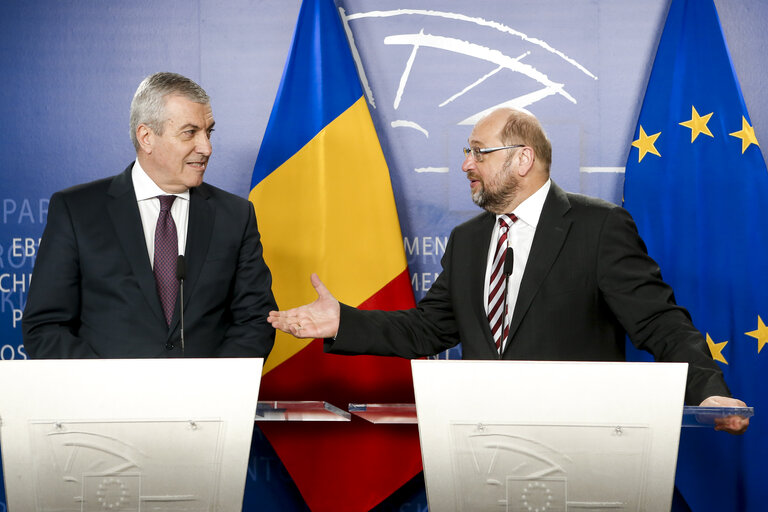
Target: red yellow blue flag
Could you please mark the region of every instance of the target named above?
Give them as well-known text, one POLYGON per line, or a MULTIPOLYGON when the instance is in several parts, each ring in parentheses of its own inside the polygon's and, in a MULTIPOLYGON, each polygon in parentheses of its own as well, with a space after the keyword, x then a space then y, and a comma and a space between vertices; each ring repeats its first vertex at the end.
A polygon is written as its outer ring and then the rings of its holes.
MULTIPOLYGON (((264 246, 264 256, 272 272, 274 297, 283 309, 314 301, 316 297, 308 279, 315 271, 340 301, 366 309, 403 309, 415 306, 388 168, 367 106, 348 41, 333 0, 303 0, 292 45, 254 170, 249 198, 255 207, 264 246)), ((373 425, 353 417, 351 423, 260 424, 311 510, 369 510, 417 474, 422 468, 416 427, 373 425)), ((352 357, 323 354, 322 340, 302 341, 278 332, 275 346, 265 365, 260 400, 323 400, 345 409, 349 403, 385 403, 414 402, 408 360, 367 356, 352 357)))
POLYGON ((768 234, 768 172, 738 84, 713 0, 673 0, 654 62, 627 163, 624 193, 626 208, 632 213, 651 256, 658 262, 666 280, 674 287, 677 302, 690 310, 694 323, 705 336, 713 358, 719 363, 734 396, 755 407, 755 417, 745 436, 735 437, 708 429, 682 429, 676 486, 692 512, 733 510, 755 512, 765 510, 768 497, 764 468, 768 455, 768 423, 760 416, 768 410, 768 351, 761 352, 768 340, 768 234))

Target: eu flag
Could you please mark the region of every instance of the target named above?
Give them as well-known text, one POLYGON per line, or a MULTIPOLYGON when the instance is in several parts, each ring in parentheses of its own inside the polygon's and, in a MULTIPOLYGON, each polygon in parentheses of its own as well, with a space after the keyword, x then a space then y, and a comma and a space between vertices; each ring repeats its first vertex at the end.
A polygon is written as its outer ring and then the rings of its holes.
POLYGON ((632 213, 651 256, 657 260, 666 280, 674 287, 677 302, 689 310, 696 325, 706 337, 713 359, 718 362, 734 396, 755 407, 755 416, 746 434, 738 438, 708 429, 682 429, 676 485, 692 511, 764 511, 768 496, 763 468, 768 458, 768 431, 761 417, 768 394, 765 377, 768 364, 768 350, 761 352, 768 339, 768 212, 768 174, 729 55, 713 0, 673 0, 655 59, 627 163, 624 196, 626 208, 632 213))

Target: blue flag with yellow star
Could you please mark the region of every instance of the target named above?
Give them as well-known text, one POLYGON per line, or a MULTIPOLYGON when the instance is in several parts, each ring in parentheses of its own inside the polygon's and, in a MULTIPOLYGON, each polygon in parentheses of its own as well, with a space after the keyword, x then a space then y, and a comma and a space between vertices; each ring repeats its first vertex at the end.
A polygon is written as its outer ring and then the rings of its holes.
POLYGON ((730 510, 763 512, 768 502, 768 484, 763 477, 768 454, 768 422, 762 416, 768 413, 768 388, 765 377, 768 366, 768 350, 762 351, 768 340, 768 198, 768 173, 732 65, 713 0, 673 0, 655 59, 627 163, 624 192, 625 206, 633 215, 651 256, 659 263, 665 280, 673 286, 677 302, 689 310, 696 326, 705 335, 713 358, 720 364, 733 395, 755 408, 755 415, 746 434, 741 437, 699 428, 684 428, 681 435, 676 486, 693 512, 730 510))

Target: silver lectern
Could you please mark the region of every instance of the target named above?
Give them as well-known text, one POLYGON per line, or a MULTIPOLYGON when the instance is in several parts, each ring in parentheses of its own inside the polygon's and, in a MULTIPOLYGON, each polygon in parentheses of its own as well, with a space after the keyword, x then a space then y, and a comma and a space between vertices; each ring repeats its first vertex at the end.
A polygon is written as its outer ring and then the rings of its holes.
POLYGON ((241 509, 263 359, 145 359, 141 360, 74 360, 0 361, 0 438, 7 499, 9 511, 61 512, 146 511, 228 512, 241 509))
POLYGON ((456 511, 477 512, 656 511, 669 510, 672 497, 687 368, 687 363, 600 363, 413 360, 412 369, 427 494, 430 512, 456 511))

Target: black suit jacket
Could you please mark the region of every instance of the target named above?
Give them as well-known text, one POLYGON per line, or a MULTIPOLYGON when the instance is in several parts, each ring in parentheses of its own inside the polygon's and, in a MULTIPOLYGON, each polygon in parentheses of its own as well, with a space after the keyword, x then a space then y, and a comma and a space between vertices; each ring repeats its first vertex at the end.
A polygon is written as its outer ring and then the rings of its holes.
MULTIPOLYGON (((662 281, 659 267, 648 255, 631 217, 626 210, 601 200, 567 193, 552 183, 535 233, 511 323, 508 341, 501 358, 515 360, 625 361, 625 333, 638 348, 651 352, 657 360, 689 362, 686 402, 698 405, 704 398, 714 395, 730 395, 720 370, 711 358, 702 334, 695 329, 686 310, 675 304, 672 289, 662 281)), ((326 341, 326 350, 336 353, 365 353, 413 358, 436 354, 461 342, 464 359, 498 359, 484 308, 484 283, 488 251, 496 216, 486 212, 453 229, 442 261, 443 271, 416 309, 396 312, 368 312, 342 306, 341 322, 337 339, 326 341)))
MULTIPOLYGON (((71 188, 54 194, 49 204, 48 221, 39 247, 22 322, 25 349, 31 358, 130 358, 180 356, 179 300, 169 329, 164 318, 151 267, 132 181, 130 165, 124 172, 114 177, 71 188)), ((268 312, 276 306, 271 290, 271 275, 262 257, 262 248, 252 205, 246 200, 204 183, 190 191, 189 217, 185 257, 187 271, 184 286, 185 357, 267 357, 274 341, 274 330, 266 320, 268 312)))

